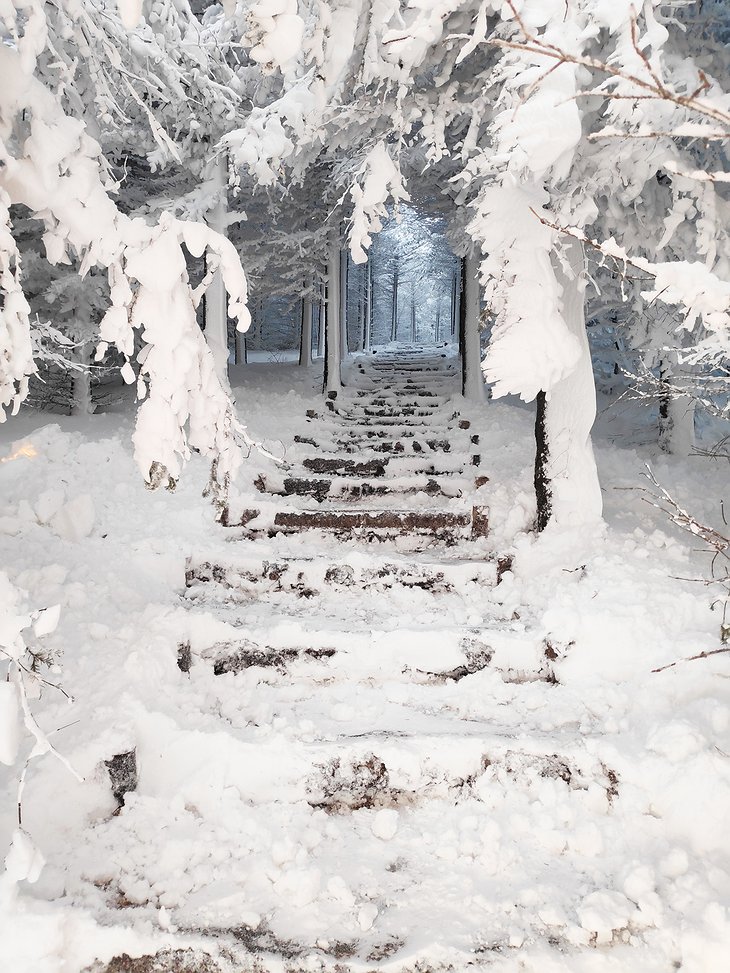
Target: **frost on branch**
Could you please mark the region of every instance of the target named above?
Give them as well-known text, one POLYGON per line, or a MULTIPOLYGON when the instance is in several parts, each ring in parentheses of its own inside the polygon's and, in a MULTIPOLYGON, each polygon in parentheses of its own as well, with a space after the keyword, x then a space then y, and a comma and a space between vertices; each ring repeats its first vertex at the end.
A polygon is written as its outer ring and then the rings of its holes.
POLYGON ((42 856, 23 827, 22 816, 22 800, 29 762, 48 753, 54 755, 76 779, 81 779, 68 762, 54 747, 49 738, 37 722, 31 710, 29 697, 41 687, 59 690, 37 674, 38 662, 48 658, 38 641, 55 630, 60 614, 59 605, 29 613, 23 609, 21 593, 10 581, 6 573, 0 571, 0 762, 12 766, 18 758, 24 729, 34 741, 18 780, 17 793, 18 822, 9 851, 5 859, 5 876, 0 876, 12 885, 24 880, 35 883, 44 864, 42 856))
MULTIPOLYGON (((0 185, 11 203, 21 203, 44 218, 47 237, 64 242, 58 254, 67 247, 83 258, 82 270, 96 264, 109 269, 111 305, 101 324, 100 337, 126 355, 125 378, 135 379, 130 361, 135 353, 135 330, 140 330, 144 344, 136 359, 139 367, 138 396, 143 400, 134 437, 136 460, 147 481, 154 463, 165 467, 171 479, 176 480, 192 448, 217 459, 221 475, 231 476, 239 464, 239 444, 251 444, 233 409, 229 396, 216 375, 213 356, 196 321, 195 307, 202 294, 191 290, 181 244, 185 241, 196 254, 208 249, 215 254, 230 301, 229 312, 245 331, 250 320, 246 306, 246 281, 233 245, 209 229, 163 215, 156 227, 120 213, 103 185, 99 146, 85 134, 83 124, 66 116, 52 93, 37 80, 22 73, 16 52, 0 47, 0 71, 7 80, 0 92, 0 110, 4 123, 1 134, 6 143, 12 137, 19 148, 15 155, 6 154, 0 185)), ((13 383, 22 383, 29 366, 27 311, 10 261, 12 238, 5 229, 5 271, 0 282, 12 299, 4 307, 1 337, 6 344, 13 342, 12 375, 0 374, 3 401, 8 402, 13 383)))
POLYGON ((123 227, 131 241, 124 245, 122 259, 110 268, 112 305, 101 323, 100 336, 106 342, 114 343, 130 357, 134 347, 133 332, 138 328, 145 343, 136 358, 139 368, 138 397, 144 400, 139 410, 134 439, 136 462, 148 481, 154 484, 153 472, 163 467, 171 481, 176 481, 192 448, 218 459, 221 471, 231 476, 239 464, 238 442, 247 442, 245 432, 233 413, 231 401, 217 376, 213 355, 197 324, 195 306, 202 294, 194 295, 190 289, 181 243, 185 242, 196 256, 211 248, 217 256, 229 299, 229 314, 238 320, 239 330, 246 330, 251 320, 246 305, 246 280, 232 244, 201 224, 189 224, 164 214, 157 227, 139 227, 130 223, 123 227))
POLYGON ((290 62, 296 58, 300 51, 305 29, 304 21, 297 13, 297 0, 260 0, 250 8, 248 13, 249 21, 248 41, 253 45, 250 51, 250 58, 270 72, 278 68, 285 70, 290 62))
POLYGON ((5 407, 12 403, 14 415, 28 392, 28 379, 35 371, 29 318, 30 308, 21 287, 19 254, 10 230, 9 219, 9 197, 0 187, 0 316, 0 422, 5 420, 5 407))
POLYGON ((479 197, 478 214, 470 226, 470 231, 488 253, 481 263, 481 275, 485 285, 485 299, 496 315, 496 325, 484 365, 485 376, 494 386, 493 395, 515 394, 529 402, 542 390, 548 392, 574 369, 582 352, 576 338, 566 326, 561 309, 561 292, 551 260, 554 243, 554 231, 540 223, 533 210, 545 205, 547 195, 542 188, 516 185, 508 175, 503 185, 490 187, 479 197))
POLYGON ((371 243, 371 232, 379 232, 382 228, 382 219, 388 215, 387 203, 390 198, 397 204, 401 201, 408 201, 410 197, 403 184, 402 174, 388 152, 384 142, 380 142, 368 155, 362 167, 362 186, 356 182, 351 189, 354 205, 350 238, 350 245, 353 261, 358 264, 366 262, 367 252, 371 243))

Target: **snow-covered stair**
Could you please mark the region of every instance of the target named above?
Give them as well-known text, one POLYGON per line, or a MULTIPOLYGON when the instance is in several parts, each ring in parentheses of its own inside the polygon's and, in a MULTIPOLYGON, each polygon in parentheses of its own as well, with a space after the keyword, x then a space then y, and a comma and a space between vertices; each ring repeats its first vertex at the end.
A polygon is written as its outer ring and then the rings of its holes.
POLYGON ((488 533, 488 513, 478 494, 488 479, 480 470, 479 438, 459 411, 458 362, 445 352, 410 349, 404 353, 369 354, 357 358, 350 385, 326 399, 323 409, 306 413, 311 433, 300 435, 287 453, 287 468, 260 474, 254 483, 263 497, 284 497, 285 502, 239 507, 232 501, 226 513, 225 524, 244 528, 245 536, 291 534, 314 530, 333 533, 339 539, 389 540, 407 537, 420 538, 420 545, 483 539, 488 533))
POLYGON ((562 972, 577 949, 596 950, 589 923, 559 904, 603 894, 595 857, 618 840, 615 808, 629 790, 611 749, 595 745, 605 736, 606 709, 583 700, 561 678, 575 660, 575 648, 547 636, 541 612, 516 601, 510 559, 491 549, 472 429, 460 413, 457 362, 439 353, 410 350, 410 357, 363 355, 349 388, 309 420, 310 433, 287 449, 289 468, 279 475, 269 467, 230 521, 233 525, 189 556, 179 612, 174 615, 174 712, 141 714, 137 757, 144 776, 117 816, 95 827, 76 855, 77 886, 68 890, 115 917, 128 914, 191 952, 150 951, 148 965, 113 964, 88 973, 286 973, 399 973, 518 969, 523 943, 562 972), (359 413, 434 397, 429 427, 420 407, 386 432, 383 413, 366 419, 359 413))

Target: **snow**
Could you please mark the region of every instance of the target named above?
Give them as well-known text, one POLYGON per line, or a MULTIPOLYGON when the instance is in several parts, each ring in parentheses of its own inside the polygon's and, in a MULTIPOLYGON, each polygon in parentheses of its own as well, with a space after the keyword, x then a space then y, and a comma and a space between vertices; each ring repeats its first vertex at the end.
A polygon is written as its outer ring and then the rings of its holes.
POLYGON ((0 762, 10 766, 14 763, 18 753, 19 743, 19 709, 16 685, 10 682, 0 683, 0 762))
MULTIPOLYGON (((239 970, 252 960, 224 929, 243 928, 267 969, 281 969, 275 942, 293 942, 305 950, 289 965, 296 969, 358 968, 382 949, 392 970, 480 966, 510 973, 526 968, 566 973, 662 973, 677 961, 691 973, 723 970, 730 942, 725 826, 730 810, 727 655, 651 671, 719 643, 711 590, 692 582, 708 564, 636 491, 645 461, 707 520, 718 519, 725 468, 704 457, 676 460, 647 447, 621 445, 643 431, 640 413, 600 413, 596 448, 608 529, 548 533, 538 540, 522 532, 532 519, 529 409, 511 400, 476 407, 469 413, 481 441, 494 552, 514 559, 496 588, 491 564, 462 565, 448 552, 386 553, 410 567, 436 561, 456 578, 482 571, 483 581, 462 581, 454 592, 375 588, 304 598, 253 586, 181 599, 187 556, 211 557, 247 570, 260 561, 316 557, 306 570, 307 583, 321 589, 323 562, 365 572, 382 562, 383 550, 311 536, 245 541, 215 525, 200 492, 207 478, 207 464, 195 457, 175 494, 145 491, 134 466, 130 414, 63 419, 55 425, 24 411, 4 429, 0 455, 12 455, 18 442, 33 447, 1 466, 0 557, 21 597, 0 574, 2 645, 14 645, 34 609, 60 604, 58 627, 40 631, 55 660, 48 681, 62 685, 75 702, 46 687, 29 705, 55 745, 84 779, 77 780, 50 754, 33 761, 23 798, 23 833, 16 834, 15 780, 32 740, 23 734, 17 763, 3 772, 0 836, 12 853, 13 900, 4 900, 3 967, 20 973, 80 968, 125 952, 138 956, 168 946, 233 950, 239 970), (336 648, 332 658, 292 662, 285 672, 259 666, 215 677, 211 667, 223 644, 243 640, 276 647, 336 648), (336 756, 340 785, 356 780, 373 756, 387 767, 387 786, 373 806, 328 810, 325 769, 336 756), (118 814, 103 761, 135 747, 140 781, 118 814), (458 681, 431 678, 464 662, 464 634, 491 646, 491 664, 458 681), (55 518, 75 496, 94 521, 82 535, 57 530, 55 518), (188 641, 194 662, 188 674, 177 668, 178 644, 188 641), (337 943, 353 943, 353 961, 333 955, 337 943), (558 682, 545 681, 548 663, 558 682)), ((310 431, 305 409, 320 408, 320 369, 260 363, 232 373, 236 400, 258 438, 294 450, 293 433, 310 431)), ((241 503, 262 500, 251 482, 268 461, 249 459, 241 487, 241 503)))

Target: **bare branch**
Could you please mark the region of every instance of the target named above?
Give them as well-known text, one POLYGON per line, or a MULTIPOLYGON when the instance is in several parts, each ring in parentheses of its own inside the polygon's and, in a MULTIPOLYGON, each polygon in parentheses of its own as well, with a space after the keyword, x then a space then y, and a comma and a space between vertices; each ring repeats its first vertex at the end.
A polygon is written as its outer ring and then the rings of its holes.
POLYGON ((712 650, 704 651, 692 656, 677 660, 668 664, 651 670, 652 673, 658 673, 664 671, 677 665, 680 663, 708 658, 719 654, 730 653, 730 646, 712 650))
MULTIPOLYGON (((699 84, 691 94, 684 95, 668 87, 659 77, 644 53, 638 46, 637 25, 636 17, 632 15, 631 30, 633 47, 645 67, 649 78, 644 78, 591 56, 576 55, 542 40, 529 29, 517 11, 512 0, 506 0, 525 41, 494 37, 487 40, 489 45, 535 55, 557 61, 557 65, 572 64, 585 67, 606 75, 616 81, 626 81, 640 90, 636 93, 623 95, 629 98, 652 97, 672 103, 724 126, 728 131, 723 133, 722 138, 730 138, 730 113, 700 99, 699 95, 711 86, 704 72, 699 71, 699 84)), ((606 98, 613 93, 603 93, 606 98)))

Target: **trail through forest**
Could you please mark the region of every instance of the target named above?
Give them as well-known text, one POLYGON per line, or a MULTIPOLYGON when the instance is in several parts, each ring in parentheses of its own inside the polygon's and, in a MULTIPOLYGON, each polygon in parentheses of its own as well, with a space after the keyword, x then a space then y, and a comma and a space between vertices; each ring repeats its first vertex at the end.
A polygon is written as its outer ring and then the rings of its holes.
MULTIPOLYGON (((569 649, 543 638, 527 608, 501 605, 498 588, 511 563, 486 549, 486 511, 476 500, 489 478, 480 469, 479 436, 460 412, 460 361, 450 351, 407 348, 360 357, 349 384, 322 414, 309 410, 310 432, 289 455, 286 475, 258 479, 261 492, 285 496, 285 509, 245 510, 241 539, 224 562, 190 559, 185 596, 194 612, 203 609, 231 627, 212 642, 209 627, 200 624, 183 651, 194 681, 203 667, 226 681, 225 695, 251 689, 271 714, 246 789, 247 800, 289 822, 283 832, 310 835, 303 848, 280 838, 273 851, 286 873, 274 881, 272 904, 283 895, 273 926, 258 917, 243 932, 235 925, 238 896, 202 898, 188 922, 227 927, 259 948, 292 957, 310 954, 367 965, 393 958, 407 966, 427 957, 428 969, 519 949, 527 939, 546 937, 544 922, 522 903, 503 871, 514 868, 530 888, 556 882, 550 853, 563 839, 550 818, 558 807, 563 822, 608 817, 619 790, 619 776, 574 729, 590 719, 584 708, 564 708, 545 722, 559 684, 554 665, 569 649), (328 921, 315 935, 311 909, 320 913, 327 901, 328 921), (264 560, 254 540, 263 533, 275 538, 264 560), (288 541, 301 542, 307 531, 306 549, 297 554, 288 541)), ((601 840, 585 820, 558 871, 573 885, 577 880, 576 860, 601 840)), ((553 949, 592 943, 613 933, 574 925, 547 933, 553 949)))
MULTIPOLYGON (((41 604, 61 603, 59 629, 45 640, 54 665, 48 673, 75 701, 46 689, 32 705, 43 727, 83 780, 77 782, 51 754, 32 762, 23 799, 23 823, 47 861, 38 879, 6 902, 13 933, 2 943, 8 969, 146 973, 157 971, 461 970, 664 973, 678 962, 691 973, 722 969, 730 930, 723 905, 725 873, 718 868, 729 801, 726 655, 651 672, 716 641, 718 619, 690 580, 703 565, 636 494, 613 489, 637 484, 643 454, 609 444, 618 416, 607 417, 598 438, 611 531, 533 538, 528 410, 494 403, 470 413, 460 394, 459 359, 446 349, 392 348, 352 358, 342 393, 322 404, 319 375, 251 365, 235 394, 248 415, 266 390, 255 433, 286 459, 283 466, 252 452, 244 485, 230 503, 227 526, 215 527, 199 493, 207 472, 203 462, 174 496, 145 492, 135 477, 124 419, 95 417, 92 437, 79 419, 35 428, 7 447, 0 474, 11 497, 0 524, 1 554, 18 564, 18 581, 41 604)), ((723 471, 707 461, 686 470, 679 489, 697 495, 723 471)), ((2 830, 15 827, 12 787, 2 803, 2 830)))

